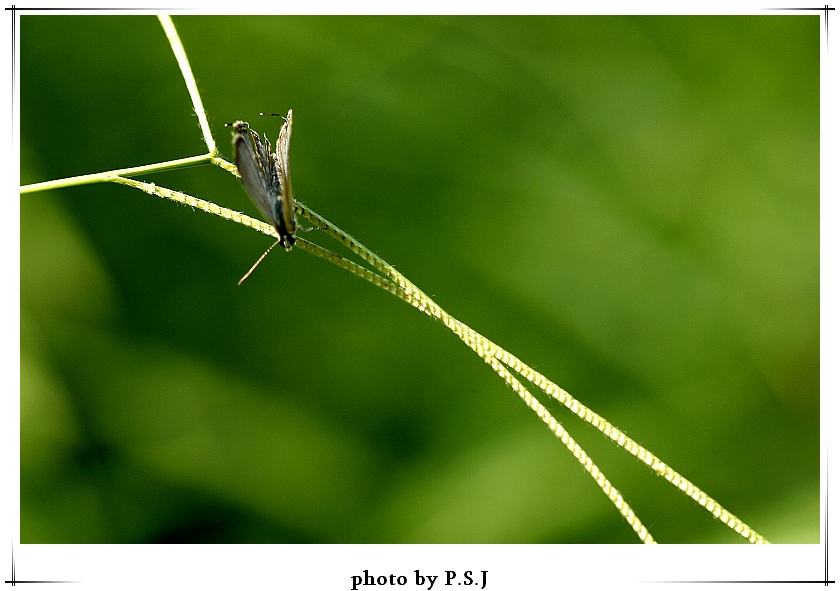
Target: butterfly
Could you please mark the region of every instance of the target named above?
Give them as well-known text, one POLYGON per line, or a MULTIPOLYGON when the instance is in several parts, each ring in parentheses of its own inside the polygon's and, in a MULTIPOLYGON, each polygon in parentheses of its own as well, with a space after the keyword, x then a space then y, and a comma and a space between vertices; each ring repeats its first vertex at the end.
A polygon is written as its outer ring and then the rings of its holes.
MULTIPOLYGON (((266 136, 262 138, 244 121, 237 121, 229 125, 233 128, 233 136, 234 160, 239 172, 244 189, 265 218, 277 231, 278 241, 287 251, 291 250, 295 240, 294 234, 297 228, 289 167, 289 145, 292 129, 292 110, 289 110, 277 140, 276 151, 272 150, 271 144, 266 136)), ((277 243, 275 243, 263 255, 240 281, 240 285, 254 269, 277 243)))

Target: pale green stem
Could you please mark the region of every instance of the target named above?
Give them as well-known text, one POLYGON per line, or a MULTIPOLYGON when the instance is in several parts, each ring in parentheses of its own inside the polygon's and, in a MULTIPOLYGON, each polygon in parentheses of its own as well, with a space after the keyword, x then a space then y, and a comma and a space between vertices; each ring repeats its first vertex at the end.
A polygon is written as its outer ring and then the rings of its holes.
POLYGON ((198 88, 182 43, 170 15, 157 15, 164 30, 179 66, 193 104, 193 108, 199 120, 199 124, 203 134, 205 143, 211 156, 216 156, 218 152, 206 115, 198 88))
MULTIPOLYGON (((618 491, 565 429, 551 414, 508 370, 490 351, 486 345, 488 341, 445 312, 401 275, 393 271, 402 281, 395 282, 299 236, 295 240, 295 246, 324 259, 346 270, 402 299, 447 326, 489 365, 547 426, 581 464, 644 543, 655 543, 654 539, 618 491), (411 286, 412 290, 408 290, 399 283, 411 286)), ((276 230, 268 224, 246 215, 188 195, 150 183, 119 177, 112 180, 144 191, 151 194, 187 205, 252 228, 277 238, 276 230)), ((368 249, 306 207, 298 203, 296 211, 310 222, 320 222, 319 227, 332 226, 332 231, 341 234, 346 240, 356 244, 358 249, 372 256, 368 249)), ((391 267, 374 256, 380 264, 391 267)))
POLYGON ((133 167, 54 180, 31 184, 19 187, 21 194, 87 184, 91 184, 103 182, 114 182, 115 178, 121 176, 132 176, 175 169, 198 164, 209 163, 220 165, 222 161, 231 166, 221 159, 208 154, 200 156, 189 157, 155 164, 133 167))
MULTIPOLYGON (((769 543, 766 539, 704 492, 649 451, 554 383, 505 350, 448 314, 430 298, 394 268, 351 236, 304 206, 300 206, 301 215, 313 224, 323 227, 325 231, 373 266, 387 275, 408 297, 407 302, 448 327, 487 362, 488 356, 499 360, 568 408, 580 418, 592 425, 628 452, 646 464, 659 476, 664 478, 730 528, 752 543, 760 544, 769 543)), ((531 407, 545 422, 549 424, 537 410, 531 407)), ((634 532, 641 533, 634 526, 634 532)), ((507 383, 516 391, 512 383, 507 383)), ((530 405, 529 401, 519 394, 530 405)))

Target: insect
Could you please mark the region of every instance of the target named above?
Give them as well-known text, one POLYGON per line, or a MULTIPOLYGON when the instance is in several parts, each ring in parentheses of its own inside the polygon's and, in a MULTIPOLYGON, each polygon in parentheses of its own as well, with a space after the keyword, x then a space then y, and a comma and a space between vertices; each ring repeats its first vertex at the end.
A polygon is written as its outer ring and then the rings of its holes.
POLYGON ((279 134, 275 152, 266 136, 262 138, 244 121, 237 121, 229 125, 233 128, 233 137, 234 159, 246 192, 265 218, 277 231, 278 241, 269 248, 239 282, 240 285, 277 243, 281 243, 286 250, 290 251, 295 241, 294 235, 297 228, 289 167, 289 145, 292 129, 292 110, 289 110, 279 134))

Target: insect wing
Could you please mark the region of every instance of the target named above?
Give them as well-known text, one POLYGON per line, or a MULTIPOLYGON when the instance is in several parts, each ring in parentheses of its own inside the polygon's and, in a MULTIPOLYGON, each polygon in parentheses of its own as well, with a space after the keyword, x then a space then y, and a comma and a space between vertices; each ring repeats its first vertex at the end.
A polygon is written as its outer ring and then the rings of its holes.
POLYGON ((280 188, 278 173, 275 163, 275 157, 271 152, 270 144, 267 140, 261 141, 258 134, 251 129, 247 123, 240 121, 233 124, 234 133, 233 137, 234 157, 244 187, 249 196, 268 222, 276 228, 282 237, 281 222, 276 213, 280 188))
POLYGON ((290 109, 282 127, 277 142, 275 157, 277 164, 280 188, 280 213, 290 245, 294 242, 293 235, 296 229, 296 221, 294 211, 294 201, 289 168, 289 148, 292 129, 292 111, 290 109))

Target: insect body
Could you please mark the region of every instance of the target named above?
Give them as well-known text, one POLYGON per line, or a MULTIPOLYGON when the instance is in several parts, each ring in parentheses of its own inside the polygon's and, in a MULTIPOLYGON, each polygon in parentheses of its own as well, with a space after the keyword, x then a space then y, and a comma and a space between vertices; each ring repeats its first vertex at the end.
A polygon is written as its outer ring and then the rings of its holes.
POLYGON ((272 150, 268 137, 261 138, 245 121, 238 121, 232 124, 233 134, 234 159, 240 174, 242 183, 249 196, 268 222, 274 227, 278 234, 278 240, 288 252, 295 242, 294 236, 297 226, 294 210, 294 202, 289 169, 289 145, 292 129, 292 110, 289 110, 276 144, 276 151, 272 150))

